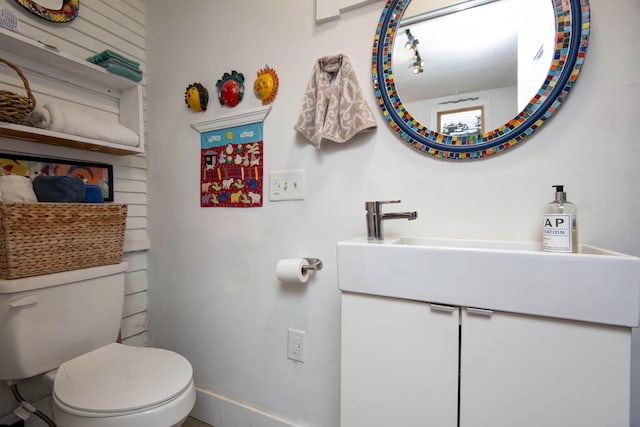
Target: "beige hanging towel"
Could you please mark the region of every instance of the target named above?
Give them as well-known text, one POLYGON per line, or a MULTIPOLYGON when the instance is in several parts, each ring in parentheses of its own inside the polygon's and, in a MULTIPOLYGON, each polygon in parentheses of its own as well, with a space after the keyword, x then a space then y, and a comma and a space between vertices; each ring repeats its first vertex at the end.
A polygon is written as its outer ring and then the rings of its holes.
POLYGON ((317 60, 313 69, 313 74, 307 86, 303 101, 302 110, 294 129, 302 134, 319 149, 323 138, 339 143, 344 143, 360 132, 374 130, 377 126, 372 112, 366 101, 358 84, 355 72, 347 56, 343 55, 336 55, 323 57, 317 60))

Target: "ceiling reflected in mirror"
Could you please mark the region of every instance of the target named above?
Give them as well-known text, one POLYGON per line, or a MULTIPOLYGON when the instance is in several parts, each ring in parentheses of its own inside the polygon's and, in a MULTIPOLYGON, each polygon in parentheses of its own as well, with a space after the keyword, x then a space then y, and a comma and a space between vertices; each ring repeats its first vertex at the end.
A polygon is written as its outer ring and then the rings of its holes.
MULTIPOLYGON (((400 30, 395 43, 393 59, 395 76, 398 89, 405 103, 423 99, 436 98, 453 94, 516 85, 517 25, 509 19, 506 24, 500 22, 505 13, 510 15, 513 3, 522 0, 503 0, 480 7, 475 7, 462 11, 436 14, 432 12, 413 14, 410 19, 401 21, 400 30), (426 71, 418 78, 412 78, 412 59, 406 50, 396 48, 399 44, 404 45, 407 30, 420 42, 419 47, 421 56, 427 66, 426 71), (477 22, 482 22, 482 29, 478 28, 477 22)), ((408 5, 407 13, 411 11, 412 5, 408 5)))
POLYGON ((410 33, 416 47, 416 55, 408 55, 404 49, 395 48, 393 58, 396 87, 403 102, 426 127, 435 128, 434 121, 440 109, 436 106, 461 103, 458 107, 473 107, 468 101, 478 100, 487 110, 484 119, 490 128, 497 127, 517 114, 533 96, 544 81, 550 66, 555 34, 554 10, 549 0, 473 0, 426 12, 415 0, 408 6, 399 26, 401 30, 394 44, 402 45, 405 37, 410 33), (535 26, 527 25, 526 20, 535 22, 535 26), (418 63, 414 59, 417 54, 422 60, 418 63))

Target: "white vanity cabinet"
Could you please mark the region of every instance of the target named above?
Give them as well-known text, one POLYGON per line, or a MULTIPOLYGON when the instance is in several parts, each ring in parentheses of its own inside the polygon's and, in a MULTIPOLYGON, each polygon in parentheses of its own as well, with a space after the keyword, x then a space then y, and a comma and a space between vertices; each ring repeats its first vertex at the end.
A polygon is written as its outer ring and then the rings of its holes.
POLYGON ((341 427, 385 426, 540 427, 629 427, 631 328, 512 313, 435 305, 429 303, 348 292, 342 292, 341 427))
POLYGON ((630 397, 631 329, 622 327, 509 313, 487 311, 487 314, 471 314, 467 308, 463 308, 461 320, 460 385, 460 425, 467 427, 513 427, 565 427, 569 426, 592 427, 629 427, 630 397))
POLYGON ((458 363, 459 346, 458 333, 459 316, 457 307, 450 311, 432 311, 427 303, 342 292, 341 404, 341 427, 415 427, 422 426, 455 427, 457 423, 458 363))

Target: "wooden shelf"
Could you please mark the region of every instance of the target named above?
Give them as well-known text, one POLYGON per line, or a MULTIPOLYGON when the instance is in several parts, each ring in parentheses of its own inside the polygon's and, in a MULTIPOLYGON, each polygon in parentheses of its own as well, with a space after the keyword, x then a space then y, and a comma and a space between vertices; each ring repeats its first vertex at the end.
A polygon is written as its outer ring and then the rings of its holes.
POLYGON ((115 144, 103 141, 55 132, 47 130, 4 122, 0 122, 0 136, 49 144, 105 153, 120 155, 127 155, 144 153, 144 149, 119 144, 115 144))
POLYGON ((39 64, 46 64, 52 68, 62 71, 71 78, 79 77, 83 80, 89 81, 98 86, 119 90, 123 90, 138 86, 137 82, 109 72, 102 68, 83 59, 77 58, 60 51, 53 47, 48 47, 44 44, 6 29, 0 27, 0 49, 25 58, 29 58, 39 64))
POLYGON ((70 55, 37 41, 0 27, 0 56, 16 64, 24 73, 40 81, 40 87, 31 86, 38 100, 38 89, 46 93, 45 97, 65 97, 68 93, 75 101, 89 99, 98 104, 97 109, 102 108, 100 102, 116 102, 120 123, 138 134, 140 139, 139 146, 135 147, 25 126, 0 121, 0 136, 79 149, 119 155, 144 154, 144 130, 142 89, 137 82, 109 72, 101 67, 70 55))

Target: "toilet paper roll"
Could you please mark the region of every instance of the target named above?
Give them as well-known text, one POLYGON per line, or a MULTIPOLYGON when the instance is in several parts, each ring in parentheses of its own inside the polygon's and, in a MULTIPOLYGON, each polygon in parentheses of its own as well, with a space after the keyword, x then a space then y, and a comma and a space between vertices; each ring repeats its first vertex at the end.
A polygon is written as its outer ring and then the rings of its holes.
POLYGON ((309 265, 306 259, 300 258, 293 259, 281 259, 276 266, 276 275, 280 281, 291 283, 306 283, 310 278, 309 270, 303 270, 303 266, 309 265))

